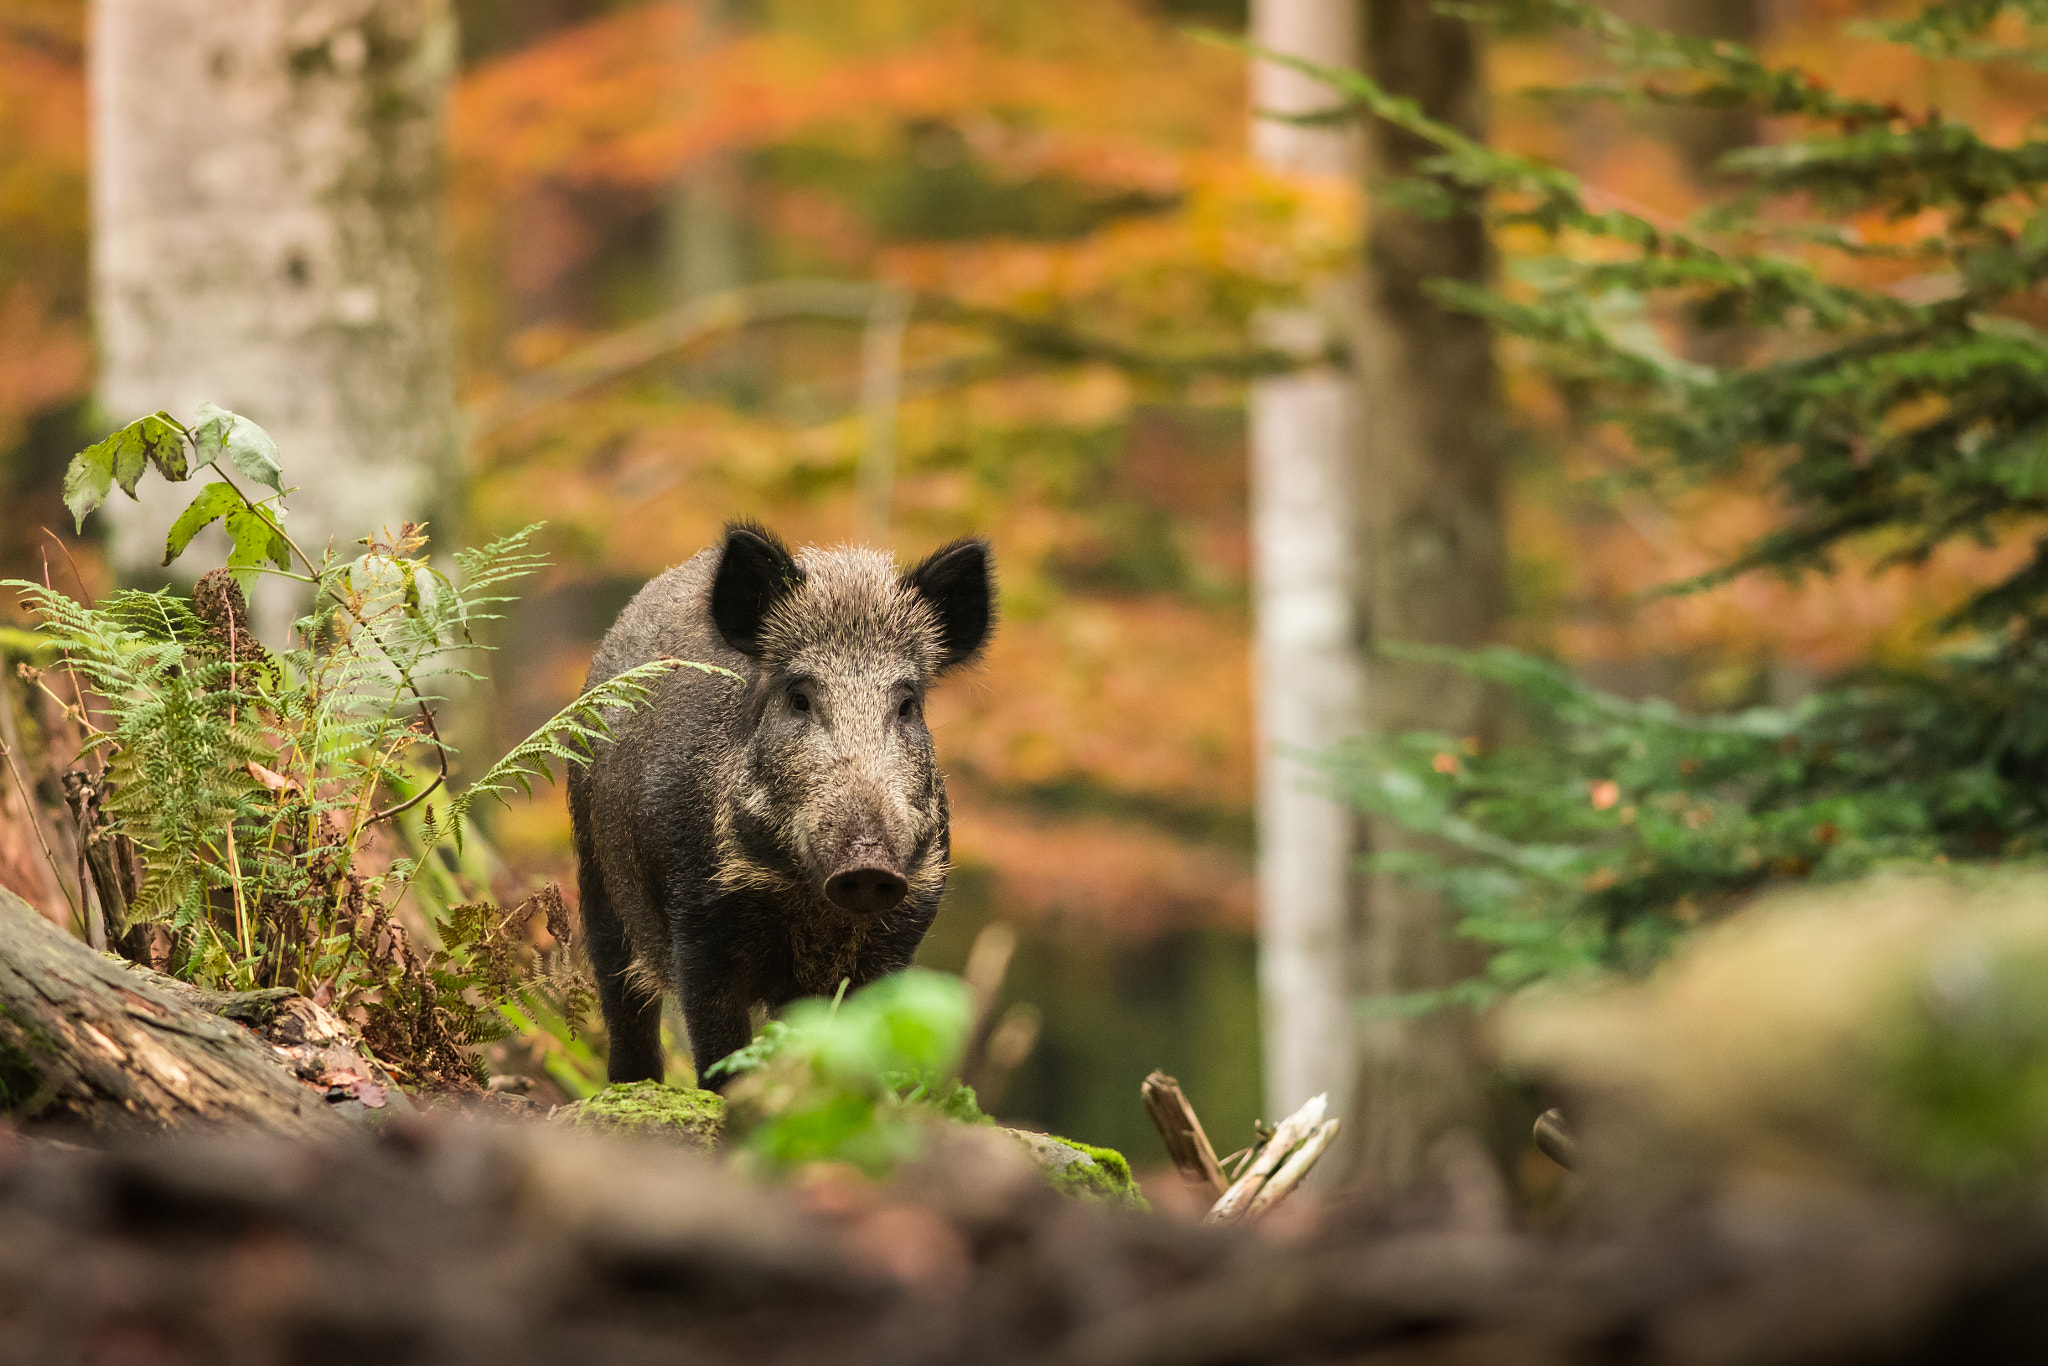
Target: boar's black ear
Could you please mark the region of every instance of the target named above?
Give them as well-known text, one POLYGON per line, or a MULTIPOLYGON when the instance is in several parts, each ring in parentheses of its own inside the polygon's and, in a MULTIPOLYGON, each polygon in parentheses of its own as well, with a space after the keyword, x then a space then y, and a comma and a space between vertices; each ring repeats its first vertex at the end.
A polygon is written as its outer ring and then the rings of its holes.
POLYGON ((966 538, 942 547, 903 575, 904 584, 924 597, 936 609, 942 632, 944 653, 939 667, 942 671, 970 661, 982 650, 992 632, 995 614, 992 559, 989 544, 981 538, 966 538))
POLYGON ((771 532, 753 523, 728 524, 723 550, 711 590, 710 607, 713 622, 727 643, 736 650, 751 657, 760 654, 762 627, 769 612, 779 600, 802 583, 806 577, 783 542, 771 532))

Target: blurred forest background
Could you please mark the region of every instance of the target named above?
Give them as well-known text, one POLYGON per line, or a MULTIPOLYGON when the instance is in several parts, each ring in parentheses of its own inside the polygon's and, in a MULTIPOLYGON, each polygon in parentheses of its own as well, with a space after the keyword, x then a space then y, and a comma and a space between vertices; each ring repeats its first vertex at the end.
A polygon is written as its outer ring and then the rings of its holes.
MULTIPOLYGON (((1006 992, 1037 1041, 992 1110, 1143 1155, 1153 1150, 1135 1087, 1153 1066, 1177 1073, 1220 1141, 1241 1139, 1260 1110, 1246 412, 1257 316, 1354 267, 1372 209, 1357 178, 1263 170, 1251 157, 1244 53, 1189 36, 1192 27, 1242 34, 1247 8, 1230 0, 700 0, 460 0, 461 67, 449 114, 448 184, 465 493, 436 528, 442 545, 477 542, 543 518, 553 567, 506 622, 477 752, 497 754, 576 694, 595 641, 641 582, 709 543, 727 518, 756 516, 796 541, 875 540, 908 558, 970 531, 996 543, 1005 620, 985 667, 939 691, 930 715, 954 801, 955 879, 924 960, 958 971, 980 926, 1001 918, 1022 936, 1006 992), (593 370, 580 349, 704 299, 734 298, 631 364, 593 370), (728 293, 771 281, 887 282, 879 295, 728 293)), ((1511 341, 1498 349, 1511 418, 1503 449, 1511 608, 1499 639, 1566 662, 1601 688, 1705 711, 1796 701, 1849 667, 1915 662, 1956 596, 2024 559, 2025 546, 1947 547, 1923 563, 1791 582, 1754 575, 1688 598, 1644 598, 1645 590, 1710 569, 1772 522, 1770 494, 1736 479, 1667 499, 1601 481, 1631 460, 1623 433, 1590 420, 1583 396, 1511 341)), ((128 415, 97 412, 88 261, 87 11, 83 0, 0 0, 0 468, 11 510, 0 522, 0 573, 112 581, 103 547, 71 539, 58 485, 70 454, 128 415)), ((1651 220, 1681 220, 1721 192, 1717 158, 1771 134, 1747 115, 1570 106, 1516 92, 1580 80, 1594 60, 1582 36, 1508 25, 1484 46, 1491 142, 1571 168, 1602 198, 1651 220)), ((1630 18, 1750 43, 1855 95, 1936 107, 1999 138, 2039 116, 2045 82, 2024 67, 1949 64, 1858 36, 1851 21, 1891 13, 1869 0, 1633 0, 1630 18)), ((568 819, 557 793, 490 820, 512 876, 571 880, 568 819)), ((1509 232, 1496 241, 1505 275, 1538 243, 1509 232)), ((1872 240, 1906 240, 1929 225, 1871 222, 1872 240)), ((1679 349, 1731 343, 1666 333, 1679 349)))

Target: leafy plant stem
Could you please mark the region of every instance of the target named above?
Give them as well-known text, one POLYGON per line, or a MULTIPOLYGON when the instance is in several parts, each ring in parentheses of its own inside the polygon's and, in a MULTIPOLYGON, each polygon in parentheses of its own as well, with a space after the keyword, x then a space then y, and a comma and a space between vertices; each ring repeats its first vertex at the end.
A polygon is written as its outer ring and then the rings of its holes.
MULTIPOLYGON (((29 823, 34 830, 39 847, 56 876, 55 880, 74 919, 82 918, 80 910, 63 881, 61 868, 48 844, 40 821, 34 817, 37 807, 34 795, 20 770, 13 749, 0 740, 0 756, 4 756, 10 775, 30 817, 29 823)), ((10 705, 4 698, 0 698, 0 705, 10 705)))
MULTIPOLYGON (((348 613, 398 671, 403 685, 414 695, 438 759, 438 772, 428 787, 408 800, 374 813, 363 825, 373 825, 396 815, 423 800, 447 781, 449 773, 446 749, 439 735, 432 709, 413 681, 410 670, 393 655, 375 630, 351 602, 328 587, 327 594, 348 613)), ((325 586, 321 570, 281 525, 272 519, 216 464, 215 472, 251 511, 264 516, 312 575, 311 582, 325 586)))
POLYGON ((234 900, 238 944, 245 959, 252 955, 252 949, 243 884, 232 819, 226 825, 225 858, 234 900))

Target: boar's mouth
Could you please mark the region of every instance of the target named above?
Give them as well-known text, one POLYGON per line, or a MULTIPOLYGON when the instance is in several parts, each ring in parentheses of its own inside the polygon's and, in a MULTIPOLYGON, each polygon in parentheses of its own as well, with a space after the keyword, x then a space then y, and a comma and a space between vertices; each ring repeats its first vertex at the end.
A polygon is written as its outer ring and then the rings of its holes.
POLYGON ((844 865, 825 881, 825 895, 834 906, 844 911, 874 914, 892 910, 903 902, 910 889, 896 859, 878 843, 863 842, 852 849, 844 865))

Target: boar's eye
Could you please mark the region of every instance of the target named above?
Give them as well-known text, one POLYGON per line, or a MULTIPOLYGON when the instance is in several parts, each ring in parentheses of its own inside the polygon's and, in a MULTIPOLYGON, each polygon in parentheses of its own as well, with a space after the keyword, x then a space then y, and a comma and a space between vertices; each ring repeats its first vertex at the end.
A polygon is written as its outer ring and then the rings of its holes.
POLYGON ((900 704, 897 710, 898 718, 909 719, 916 713, 916 700, 914 696, 905 698, 900 704))
POLYGON ((811 700, 807 693, 799 689, 791 691, 790 698, 790 703, 793 710, 806 713, 812 710, 811 700))

